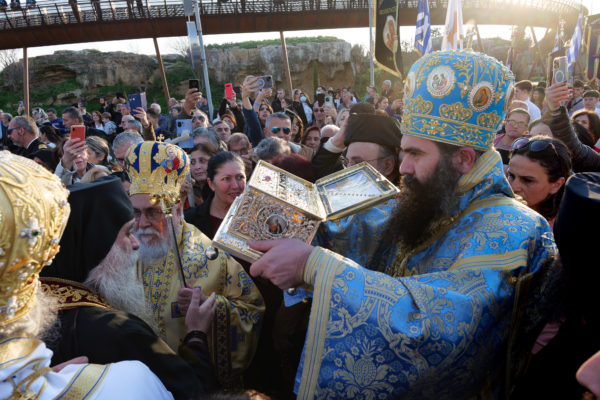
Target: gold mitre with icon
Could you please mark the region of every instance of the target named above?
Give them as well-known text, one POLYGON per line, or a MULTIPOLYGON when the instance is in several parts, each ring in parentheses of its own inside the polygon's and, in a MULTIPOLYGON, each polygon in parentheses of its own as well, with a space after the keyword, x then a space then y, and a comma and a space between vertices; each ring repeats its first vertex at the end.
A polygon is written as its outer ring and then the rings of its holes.
POLYGON ((310 243, 316 233, 320 223, 327 219, 335 220, 360 211, 390 198, 398 193, 398 188, 394 185, 369 164, 364 162, 317 180, 314 184, 261 160, 257 165, 244 191, 233 203, 213 239, 213 245, 235 256, 250 262, 257 260, 263 254, 248 247, 245 242, 250 239, 263 240, 283 238, 296 238, 310 243))
POLYGON ((35 299, 35 291, 39 283, 38 276, 43 267, 51 262, 59 250, 59 243, 67 223, 70 210, 69 204, 67 200, 69 193, 62 185, 59 178, 31 160, 13 154, 7 151, 0 151, 0 326, 5 326, 25 316, 33 307, 35 299))
POLYGON ((170 214, 172 207, 180 201, 180 189, 190 169, 188 155, 178 146, 166 143, 150 141, 146 141, 135 145, 131 146, 126 155, 127 171, 131 181, 130 195, 142 193, 150 195, 150 201, 155 204, 161 204, 165 213, 170 214))

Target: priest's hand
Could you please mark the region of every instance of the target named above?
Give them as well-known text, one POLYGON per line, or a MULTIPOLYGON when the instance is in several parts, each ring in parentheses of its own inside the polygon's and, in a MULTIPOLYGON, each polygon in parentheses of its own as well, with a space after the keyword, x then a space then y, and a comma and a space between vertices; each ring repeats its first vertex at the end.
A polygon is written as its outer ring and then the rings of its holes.
POLYGON ((247 242, 250 247, 254 249, 265 253, 262 257, 251 265, 250 270, 251 275, 255 277, 260 276, 270 280, 274 284, 282 289, 294 288, 304 283, 303 279, 303 275, 306 262, 312 251, 313 247, 297 239, 277 239, 279 240, 259 241, 252 240, 247 242))
POLYGON ((191 302, 190 303, 186 313, 185 322, 186 328, 188 332, 198 330, 205 333, 209 332, 215 314, 216 306, 216 296, 214 292, 207 298, 207 297, 203 295, 200 288, 194 288, 192 292, 191 302), (205 297, 205 301, 201 301, 201 297, 205 297))

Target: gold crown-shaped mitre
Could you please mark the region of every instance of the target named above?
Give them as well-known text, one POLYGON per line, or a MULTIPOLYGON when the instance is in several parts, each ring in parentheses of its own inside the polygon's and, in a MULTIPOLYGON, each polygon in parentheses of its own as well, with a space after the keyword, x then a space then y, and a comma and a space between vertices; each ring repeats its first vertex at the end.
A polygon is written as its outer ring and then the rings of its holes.
MULTIPOLYGON (((149 194, 152 202, 164 201, 169 209, 180 200, 180 189, 189 171, 189 157, 181 148, 175 145, 161 142, 146 141, 130 147, 126 155, 127 171, 131 181, 130 195, 141 193, 149 194)), ((168 208, 165 212, 171 212, 168 208)))
POLYGON ((19 319, 28 313, 34 305, 34 292, 38 285, 38 275, 42 268, 50 263, 59 249, 59 242, 68 220, 70 209, 67 199, 69 193, 62 185, 59 178, 34 162, 6 151, 0 151, 0 326, 4 326, 19 319))

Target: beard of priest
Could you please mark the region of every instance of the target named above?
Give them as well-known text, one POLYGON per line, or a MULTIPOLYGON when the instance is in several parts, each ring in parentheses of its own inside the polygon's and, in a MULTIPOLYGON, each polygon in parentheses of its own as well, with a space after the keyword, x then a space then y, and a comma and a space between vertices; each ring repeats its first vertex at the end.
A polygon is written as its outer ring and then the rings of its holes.
POLYGON ((118 309, 135 315, 144 321, 156 332, 158 328, 145 297, 143 284, 137 277, 137 264, 139 243, 132 233, 134 221, 130 221, 123 225, 114 243, 109 252, 99 265, 92 269, 83 284, 98 293, 111 305, 118 309))
POLYGON ((208 260, 204 252, 211 244, 210 239, 192 225, 182 220, 183 206, 179 200, 181 185, 189 171, 189 157, 181 148, 170 144, 147 141, 130 147, 126 156, 127 170, 131 180, 130 195, 135 221, 133 232, 140 243, 137 279, 143 284, 145 296, 149 301, 153 315, 158 324, 158 335, 175 351, 187 334, 185 323, 185 310, 189 304, 192 287, 199 287, 207 297, 214 293, 216 300, 212 329, 207 333, 209 348, 215 364, 219 382, 224 386, 237 385, 240 377, 251 361, 258 341, 257 330, 261 323, 264 310, 264 300, 251 278, 235 260, 224 252, 220 252, 215 260, 208 260), (170 208, 172 227, 165 211, 170 208), (185 287, 181 275, 185 278, 185 287))

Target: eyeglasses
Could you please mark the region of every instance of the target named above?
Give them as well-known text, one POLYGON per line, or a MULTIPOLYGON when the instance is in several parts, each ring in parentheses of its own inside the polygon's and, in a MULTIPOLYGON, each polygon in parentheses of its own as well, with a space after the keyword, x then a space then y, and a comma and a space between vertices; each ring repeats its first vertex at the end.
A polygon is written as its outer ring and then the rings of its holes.
POLYGON ((349 159, 343 156, 341 158, 342 163, 344 167, 347 167, 352 166, 358 164, 362 162, 373 162, 381 160, 390 157, 390 155, 378 158, 369 160, 361 160, 349 159))
POLYGON ((288 135, 290 132, 290 128, 281 128, 277 126, 271 128, 271 132, 275 134, 279 133, 282 129, 285 135, 288 135))
POLYGON ((143 210, 135 209, 134 207, 134 217, 136 221, 140 221, 143 214, 145 216, 147 220, 154 222, 159 221, 164 215, 164 214, 161 209, 155 208, 150 208, 143 210))
POLYGON ((192 119, 193 122, 197 121, 201 121, 201 122, 205 121, 205 117, 203 116, 194 116, 192 119))
POLYGON ((527 123, 513 120, 507 120, 505 124, 510 125, 517 128, 522 128, 520 129, 527 127, 527 123))
POLYGON ((7 130, 7 134, 11 135, 9 134, 14 130, 18 129, 20 127, 16 127, 12 128, 8 128, 7 130))
POLYGON ((318 107, 313 110, 316 112, 323 112, 325 111, 324 108, 318 108, 318 107))

